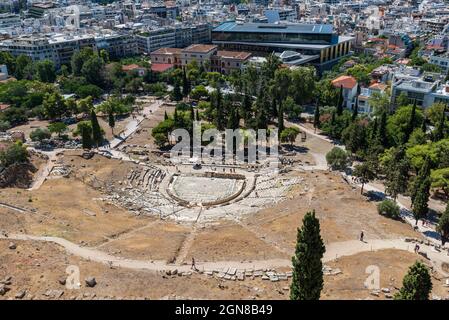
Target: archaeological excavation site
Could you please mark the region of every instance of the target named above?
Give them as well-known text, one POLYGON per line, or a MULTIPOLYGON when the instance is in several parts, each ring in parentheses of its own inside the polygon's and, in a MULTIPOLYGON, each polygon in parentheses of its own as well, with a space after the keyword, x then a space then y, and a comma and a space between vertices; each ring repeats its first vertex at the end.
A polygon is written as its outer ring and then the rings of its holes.
POLYGON ((19 171, 8 171, 0 191, 0 299, 59 299, 64 300, 119 299, 289 299, 294 270, 292 262, 300 229, 306 216, 312 211, 320 221, 319 230, 325 249, 322 259, 323 288, 320 299, 392 299, 409 265, 418 259, 432 269, 433 294, 444 297, 445 287, 444 276, 449 269, 444 257, 444 249, 415 229, 406 216, 402 219, 392 219, 378 213, 375 183, 365 184, 365 194, 360 192, 361 184, 345 173, 333 170, 326 163, 326 154, 334 147, 332 142, 305 126, 300 127, 307 135, 299 136, 294 146, 287 144, 281 145, 278 157, 251 164, 237 161, 223 161, 213 157, 199 160, 187 157, 173 160, 169 152, 155 145, 151 131, 166 113, 172 114, 174 106, 156 99, 145 102, 143 112, 134 119, 124 119, 120 138, 113 138, 109 145, 90 149, 62 147, 47 151, 31 148, 29 164, 21 169, 19 182, 11 184, 13 172, 18 176, 19 171), (365 287, 366 267, 376 264, 382 271, 379 290, 365 287), (414 249, 417 244, 426 255, 417 255, 414 249), (359 240, 361 229, 366 238, 359 240))

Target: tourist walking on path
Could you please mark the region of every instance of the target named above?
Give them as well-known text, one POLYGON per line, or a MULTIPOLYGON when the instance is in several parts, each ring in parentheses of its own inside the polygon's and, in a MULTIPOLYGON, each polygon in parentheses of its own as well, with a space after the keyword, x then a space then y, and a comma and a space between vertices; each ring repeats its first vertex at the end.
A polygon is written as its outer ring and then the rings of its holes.
POLYGON ((192 262, 191 269, 196 270, 195 260, 193 256, 192 258, 192 262))
POLYGON ((416 243, 414 250, 415 253, 419 253, 420 246, 417 244, 416 243))
POLYGON ((364 234, 363 229, 360 234, 360 241, 364 242, 364 234))

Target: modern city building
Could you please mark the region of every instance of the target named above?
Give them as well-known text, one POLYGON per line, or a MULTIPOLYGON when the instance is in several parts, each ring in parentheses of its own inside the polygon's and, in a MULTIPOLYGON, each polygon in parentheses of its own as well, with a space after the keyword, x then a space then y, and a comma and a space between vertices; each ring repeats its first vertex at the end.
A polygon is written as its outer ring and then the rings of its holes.
POLYGON ((340 36, 334 32, 332 25, 322 24, 280 24, 258 23, 237 23, 233 21, 229 22, 224 22, 212 30, 212 43, 216 45, 221 49, 227 50, 246 51, 261 55, 265 55, 275 52, 282 52, 286 50, 296 51, 305 55, 317 57, 309 63, 315 66, 321 71, 328 69, 333 65, 341 58, 350 54, 351 48, 352 37, 340 36))
POLYGON ((0 51, 6 51, 15 56, 23 54, 29 56, 33 61, 44 60, 52 60, 58 69, 62 64, 66 64, 70 63, 71 58, 74 52, 82 49, 86 47, 96 48, 95 36, 86 34, 72 35, 57 34, 50 37, 44 37, 36 35, 25 35, 11 39, 5 40, 0 43, 0 51))
POLYGON ((136 34, 137 43, 139 52, 149 54, 154 51, 160 48, 167 47, 176 47, 176 39, 175 30, 172 28, 158 28, 136 34))
POLYGON ((111 58, 118 58, 122 57, 131 56, 138 54, 138 48, 136 38, 127 34, 105 33, 107 34, 99 34, 95 36, 95 40, 97 49, 99 50, 103 49, 106 50, 111 58))

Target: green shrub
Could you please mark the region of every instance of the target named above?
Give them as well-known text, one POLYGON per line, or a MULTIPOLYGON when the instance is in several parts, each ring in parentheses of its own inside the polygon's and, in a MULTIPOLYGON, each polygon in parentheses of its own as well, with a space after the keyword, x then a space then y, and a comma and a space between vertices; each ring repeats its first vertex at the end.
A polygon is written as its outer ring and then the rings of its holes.
POLYGON ((394 219, 398 219, 400 216, 400 208, 394 201, 387 199, 377 205, 378 213, 387 217, 394 219))

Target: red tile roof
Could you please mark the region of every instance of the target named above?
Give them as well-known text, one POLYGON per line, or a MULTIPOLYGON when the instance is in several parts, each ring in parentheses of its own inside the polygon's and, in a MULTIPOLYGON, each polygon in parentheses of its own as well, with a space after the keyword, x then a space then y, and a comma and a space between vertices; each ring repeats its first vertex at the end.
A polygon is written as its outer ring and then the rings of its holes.
POLYGON ((375 83, 371 85, 370 84, 369 89, 376 90, 384 91, 387 87, 388 86, 382 83, 375 83))
POLYGON ((205 53, 207 53, 217 48, 217 46, 215 45, 197 44, 193 44, 184 49, 182 49, 182 52, 205 53))
POLYGON ((338 87, 338 88, 342 86, 346 89, 350 89, 354 88, 357 84, 357 82, 355 78, 351 76, 341 76, 337 78, 333 80, 332 79, 332 84, 334 87, 338 87))
POLYGON ((247 52, 236 51, 232 51, 220 50, 222 51, 217 51, 217 56, 219 56, 223 58, 228 58, 244 60, 248 59, 251 55, 251 53, 247 52))
POLYGON ((168 70, 174 67, 174 64, 155 63, 154 63, 151 66, 151 70, 155 72, 163 72, 168 70))
POLYGON ((150 53, 152 54, 180 54, 182 49, 178 48, 161 48, 156 50, 152 52, 150 53))

